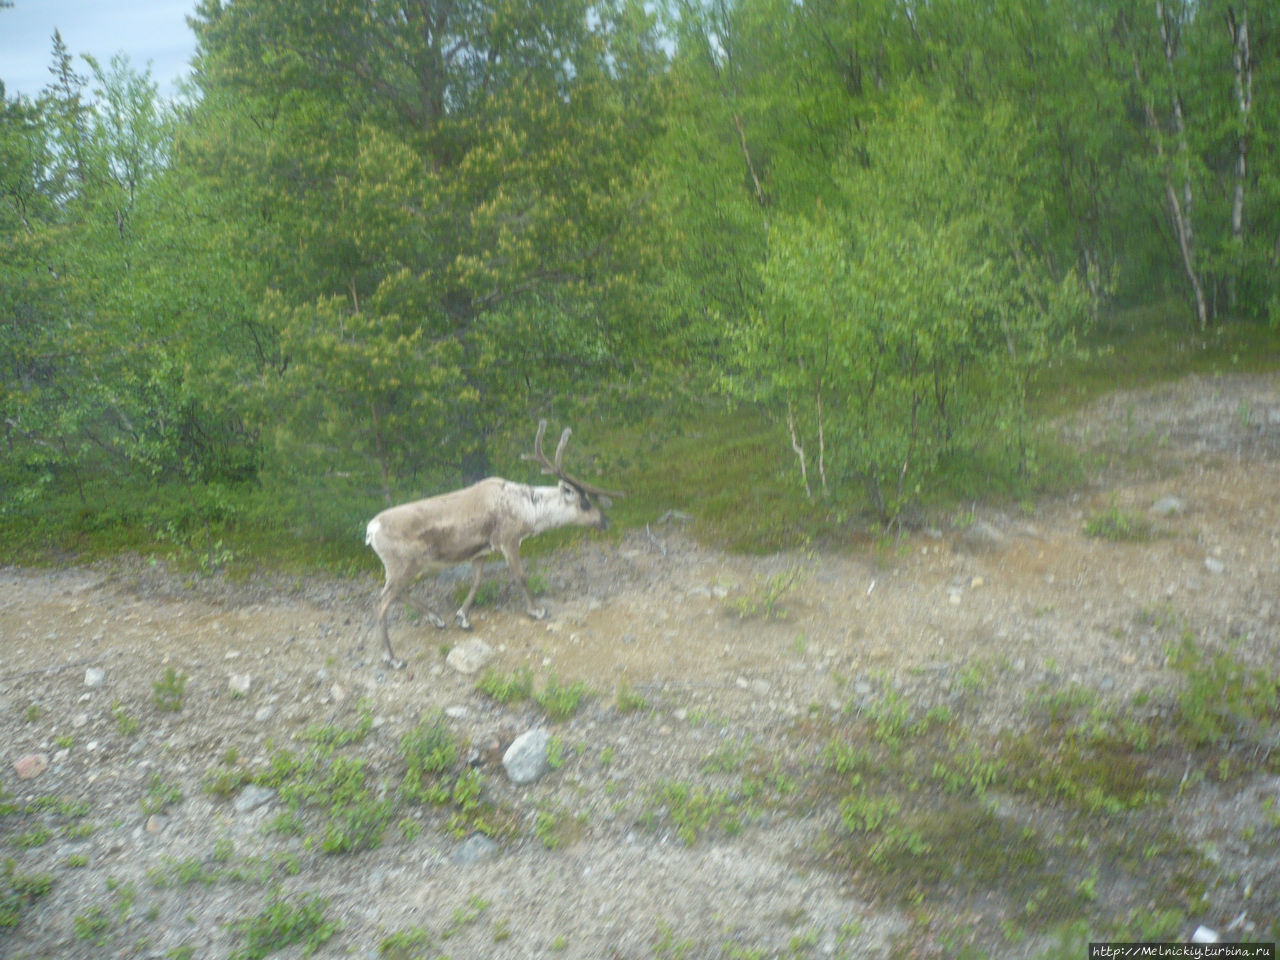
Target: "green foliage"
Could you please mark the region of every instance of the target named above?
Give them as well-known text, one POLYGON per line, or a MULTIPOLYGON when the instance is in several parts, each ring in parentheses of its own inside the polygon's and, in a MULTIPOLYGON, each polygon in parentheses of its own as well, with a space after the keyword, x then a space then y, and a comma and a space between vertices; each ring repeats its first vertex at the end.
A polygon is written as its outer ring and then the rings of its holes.
POLYGON ((533 678, 532 669, 522 666, 509 676, 504 676, 491 669, 485 670, 475 687, 495 702, 506 705, 533 698, 533 678))
POLYGON ((232 960, 261 960, 285 947, 302 944, 302 955, 309 956, 317 952, 342 926, 341 922, 324 919, 329 900, 314 894, 298 894, 287 896, 276 893, 257 915, 235 922, 230 927, 244 939, 244 946, 231 953, 232 960))
POLYGON ((180 788, 174 783, 165 781, 159 773, 153 773, 148 780, 144 794, 140 801, 140 805, 143 812, 149 815, 159 813, 168 807, 181 801, 182 795, 180 788))
POLYGON ((551 673, 548 677, 542 690, 537 693, 534 698, 553 722, 559 722, 567 719, 577 712, 583 701, 591 695, 590 688, 582 681, 566 684, 561 682, 555 674, 551 673))
POLYGON ((318 831, 308 837, 325 854, 340 854, 378 848, 393 814, 393 800, 382 796, 365 759, 337 755, 327 748, 316 748, 301 756, 279 750, 273 757, 267 781, 278 789, 280 798, 289 812, 277 819, 276 828, 288 833, 300 829, 304 815, 314 811, 319 817, 318 831))
POLYGON ((812 489, 815 471, 824 495, 844 482, 860 481, 882 520, 892 519, 933 480, 944 460, 993 435, 1009 446, 1006 471, 1027 473, 1026 388, 1031 373, 1070 354, 1072 333, 1084 320, 1087 300, 1072 274, 1057 279, 1041 264, 1018 228, 1013 208, 992 201, 1010 194, 1003 181, 1017 179, 1024 148, 1018 123, 1001 111, 986 112, 983 125, 1001 131, 993 140, 973 141, 961 105, 927 102, 921 94, 907 91, 889 120, 874 125, 841 175, 839 205, 781 221, 771 232, 761 308, 739 339, 739 359, 750 378, 739 385, 774 406, 785 419, 806 489, 812 489), (1000 142, 998 157, 988 147, 1000 142))
POLYGON ((0 864, 0 928, 17 926, 20 921, 23 910, 37 900, 50 892, 54 884, 54 875, 45 873, 39 874, 26 874, 18 872, 16 862, 11 857, 0 864))
POLYGON ((1184 678, 1184 685, 1178 699, 1180 729, 1193 745, 1244 743, 1248 745, 1270 744, 1268 753, 1274 749, 1274 736, 1280 725, 1280 680, 1272 669, 1260 667, 1250 669, 1226 651, 1211 652, 1198 645, 1188 632, 1168 653, 1169 665, 1184 678))
POLYGON ((443 803, 451 794, 446 785, 444 775, 452 772, 458 762, 459 746, 453 734, 448 730, 442 716, 424 720, 402 737, 400 746, 401 754, 406 764, 406 770, 399 789, 402 796, 411 803, 431 802, 443 803))
POLYGON ((322 746, 339 747, 359 743, 365 739, 373 727, 373 716, 369 704, 362 699, 357 705, 359 719, 353 727, 341 727, 330 724, 321 725, 315 724, 307 726, 300 735, 300 739, 322 746))
POLYGON ((1144 516, 1123 510, 1113 505, 1109 510, 1094 515, 1087 519, 1084 526, 1084 532, 1089 536, 1116 542, 1130 542, 1139 543, 1148 542, 1158 536, 1154 526, 1149 519, 1144 516))
POLYGON ((713 788, 677 781, 664 781, 654 788, 648 800, 649 808, 646 818, 656 827, 659 817, 670 823, 679 839, 687 846, 693 846, 700 837, 712 830, 731 837, 742 831, 745 814, 740 799, 725 789, 713 788))
POLYGON ((728 601, 728 607, 738 616, 743 619, 759 618, 770 621, 787 619, 788 613, 782 602, 785 596, 806 579, 812 571, 810 563, 791 563, 787 568, 764 578, 758 578, 752 587, 728 601))
POLYGON ((72 922, 73 929, 77 938, 83 940, 92 941, 95 946, 101 947, 106 945, 111 940, 111 932, 114 926, 111 916, 105 907, 97 905, 74 916, 72 922))
POLYGON ((131 737, 139 731, 140 723, 136 718, 127 713, 123 705, 116 701, 112 707, 112 715, 115 720, 117 732, 123 737, 131 737))
POLYGON ((429 960, 432 937, 426 929, 419 927, 399 931, 382 939, 378 946, 378 956, 387 960, 429 960))
POLYGON ((1247 10, 1251 52, 1242 49, 1244 8, 1225 4, 1000 0, 982 11, 954 0, 914 8, 862 2, 590 3, 585 0, 490 0, 441 8, 431 31, 381 6, 302 0, 209 1, 195 9, 197 97, 177 108, 123 58, 75 60, 57 36, 49 85, 38 97, 0 97, 0 553, 23 560, 139 550, 204 575, 289 562, 352 570, 363 561, 358 529, 377 506, 517 467, 532 422, 545 413, 595 425, 601 472, 634 480, 617 516, 634 525, 672 508, 692 513, 695 533, 744 549, 774 549, 842 529, 868 505, 880 523, 953 496, 1020 495, 1032 484, 1079 472, 1075 454, 1040 438, 1033 417, 1101 388, 1190 369, 1242 369, 1267 362, 1280 322, 1279 71, 1272 53, 1280 15, 1265 3, 1247 10), (1144 331, 1118 306, 1154 314, 1144 331), (1086 362, 1074 354, 1081 333, 1093 349, 1086 362))
POLYGON ((166 668, 161 678, 153 683, 153 702, 157 710, 164 712, 178 712, 182 709, 183 699, 188 678, 186 674, 171 666, 166 668))
POLYGON ((616 695, 616 702, 617 710, 621 713, 628 713, 648 709, 648 703, 643 694, 633 689, 627 679, 623 678, 619 683, 616 695))

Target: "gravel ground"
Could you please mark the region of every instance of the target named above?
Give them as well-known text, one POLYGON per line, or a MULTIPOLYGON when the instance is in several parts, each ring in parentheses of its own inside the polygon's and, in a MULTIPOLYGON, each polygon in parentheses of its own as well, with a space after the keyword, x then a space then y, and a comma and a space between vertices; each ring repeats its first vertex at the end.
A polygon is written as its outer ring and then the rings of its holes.
MULTIPOLYGON (((392 636, 409 669, 387 671, 371 626, 378 561, 358 580, 188 578, 136 559, 55 570, 0 569, 0 788, 26 813, 0 817, 0 862, 12 857, 14 876, 51 875, 49 892, 27 898, 17 926, 0 926, 0 957, 228 957, 247 943, 241 923, 275 897, 322 896, 340 929, 318 950, 320 956, 585 957, 877 957, 953 955, 927 935, 949 904, 887 905, 820 854, 840 819, 831 799, 794 782, 820 766, 825 730, 844 722, 849 704, 891 687, 922 707, 944 701, 966 670, 999 673, 979 710, 992 731, 1018 725, 1027 691, 1049 684, 1080 684, 1119 700, 1170 688, 1166 646, 1185 630, 1213 645, 1240 637, 1232 651, 1245 664, 1276 668, 1280 628, 1280 377, 1194 378, 1152 391, 1117 394, 1060 426, 1097 465, 1090 488, 1008 513, 980 507, 974 516, 884 545, 837 553, 739 557, 693 544, 674 522, 626 535, 618 545, 589 540, 538 561, 551 619, 528 621, 505 583, 495 603, 475 610, 471 635, 393 617, 392 636), (369 728, 344 753, 366 760, 384 797, 402 776, 401 737, 439 712, 464 749, 498 823, 496 846, 480 846, 442 807, 405 807, 374 850, 326 856, 306 837, 275 830, 282 798, 270 795, 258 805, 207 790, 211 770, 264 771, 278 749, 305 749, 304 730, 369 728), (571 718, 552 724, 534 703, 496 704, 445 661, 445 649, 477 637, 493 650, 492 670, 587 684, 593 694, 571 718), (727 784, 767 758, 781 786, 735 829, 708 829, 688 844, 660 791, 673 784, 727 784), (530 785, 510 783, 500 759, 518 733, 545 724, 560 754, 557 768, 530 785), (1114 543, 1084 535, 1085 519, 1112 508, 1150 517, 1161 535, 1146 543, 1114 543), (170 668, 188 677, 179 712, 157 710, 154 687, 170 668), (393 953, 387 938, 419 930, 431 949, 393 953), (773 585, 789 580, 777 618, 741 615, 772 600, 773 585), (1178 502, 1163 516, 1150 508, 1170 496, 1178 502), (48 763, 32 776, 30 756, 48 763)), ((1226 859, 1201 922, 1248 931, 1262 895, 1280 898, 1280 873, 1273 856, 1240 838, 1277 827, 1265 817, 1280 789, 1265 777, 1229 791, 1201 783, 1177 810, 1178 827, 1226 859)), ((451 587, 431 580, 417 591, 447 613, 451 587)))

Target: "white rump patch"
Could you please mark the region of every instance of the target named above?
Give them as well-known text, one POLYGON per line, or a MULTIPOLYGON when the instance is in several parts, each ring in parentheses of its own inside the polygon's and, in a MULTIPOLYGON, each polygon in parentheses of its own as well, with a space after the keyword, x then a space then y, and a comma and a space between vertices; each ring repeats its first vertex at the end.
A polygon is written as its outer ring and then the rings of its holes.
POLYGON ((375 535, 379 530, 381 525, 379 520, 376 518, 369 522, 367 526, 365 544, 371 546, 375 535))

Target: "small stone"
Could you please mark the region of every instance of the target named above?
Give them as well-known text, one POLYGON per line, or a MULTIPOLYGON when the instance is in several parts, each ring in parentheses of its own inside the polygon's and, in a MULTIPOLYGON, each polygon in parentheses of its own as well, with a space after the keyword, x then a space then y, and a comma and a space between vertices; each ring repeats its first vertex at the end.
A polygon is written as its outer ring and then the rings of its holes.
POLYGON ((446 717, 456 720, 463 720, 467 715, 467 708, 462 705, 454 705, 445 708, 444 713, 446 717))
POLYGON ((452 855, 454 862, 463 865, 470 865, 478 862, 496 857, 498 850, 498 846, 493 840, 479 833, 472 835, 462 842, 452 855))
POLYGON ((255 784, 249 784, 243 788, 233 804, 236 813, 245 813, 253 810, 271 801, 277 793, 274 789, 255 784))
POLYGON ((49 764, 47 755, 42 753, 24 755, 14 763, 15 774, 19 780, 29 780, 39 776, 47 770, 49 764))
POLYGON ((749 686, 750 692, 758 696, 765 696, 769 694, 771 688, 769 681, 759 678, 752 681, 749 686))
POLYGON ((268 705, 260 708, 255 714, 255 722, 262 723, 270 719, 274 713, 274 709, 272 706, 268 705))
POLYGON ((1167 517, 1183 513, 1185 508, 1182 500, 1175 496, 1165 496, 1156 501, 1149 510, 1154 513, 1163 517, 1167 517))
POLYGON ((84 686, 92 688, 101 687, 105 680, 105 670, 97 667, 91 667, 86 670, 84 680, 84 686))
POLYGON ((78 713, 71 717, 71 726, 74 728, 81 728, 85 726, 89 723, 89 716, 85 713, 78 713))
POLYGON ((146 832, 150 834, 157 834, 163 831, 168 822, 168 818, 159 814, 153 814, 147 818, 145 826, 146 832))
POLYGON ((1191 935, 1191 942, 1199 944, 1210 944, 1217 943, 1220 939, 1218 933, 1214 930, 1200 924, 1191 935))
POLYGON ((970 589, 977 589, 984 586, 985 581, 982 576, 974 576, 970 582, 970 589))
POLYGON ((516 784, 527 784, 536 781, 551 770, 548 758, 549 733, 543 728, 535 728, 518 736, 505 753, 502 762, 509 779, 516 784))
POLYGON ((1225 566, 1222 561, 1214 557, 1206 557, 1204 563, 1205 568, 1211 573, 1216 574, 1222 574, 1225 570, 1225 566))
POLYGON ((494 650, 480 638, 472 637, 452 648, 446 658, 447 665, 458 672, 469 675, 477 673, 489 663, 495 655, 494 650))
POLYGON ((228 686, 229 690, 233 697, 246 697, 250 691, 252 683, 251 675, 247 674, 232 674, 229 678, 228 686))
POLYGON ((329 692, 331 697, 334 702, 340 703, 346 699, 348 692, 344 686, 338 683, 334 683, 331 687, 329 692))

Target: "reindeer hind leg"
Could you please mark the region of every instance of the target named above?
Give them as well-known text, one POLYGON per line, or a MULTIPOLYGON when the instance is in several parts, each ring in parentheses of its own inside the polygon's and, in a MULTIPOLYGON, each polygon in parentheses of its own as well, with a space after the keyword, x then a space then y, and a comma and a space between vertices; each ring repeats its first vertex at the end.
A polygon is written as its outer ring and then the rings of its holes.
POLYGON ((464 601, 455 615, 459 627, 464 630, 470 630, 469 611, 481 582, 485 560, 483 556, 472 561, 473 573, 471 585, 464 601))

